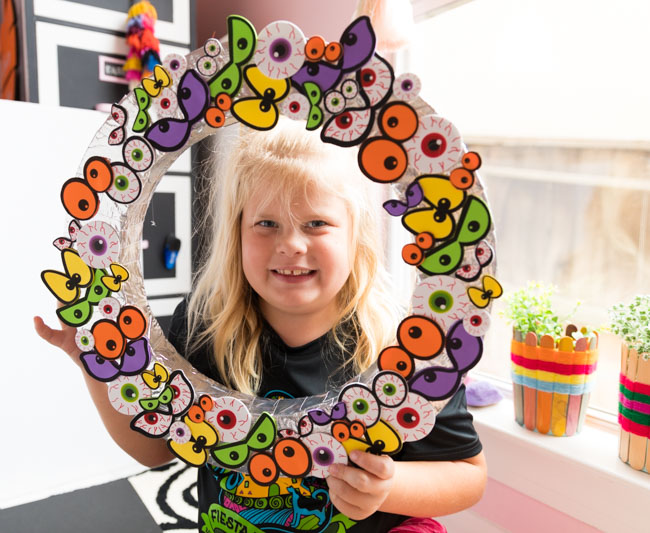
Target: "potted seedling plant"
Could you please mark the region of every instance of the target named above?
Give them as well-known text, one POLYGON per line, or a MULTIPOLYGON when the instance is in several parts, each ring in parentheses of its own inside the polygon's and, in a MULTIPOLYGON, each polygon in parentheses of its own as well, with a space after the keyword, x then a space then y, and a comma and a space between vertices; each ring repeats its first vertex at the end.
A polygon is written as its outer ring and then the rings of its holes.
POLYGON ((512 375, 516 421, 527 429, 554 436, 570 436, 581 430, 585 416, 596 367, 598 338, 596 332, 588 328, 578 329, 574 324, 562 325, 569 317, 561 317, 553 310, 552 301, 555 287, 545 284, 530 282, 525 286, 506 295, 504 317, 513 325, 513 337, 511 345, 512 375))
POLYGON ((609 309, 611 321, 611 331, 621 338, 621 369, 619 389, 619 409, 618 418, 620 426, 620 440, 619 457, 634 469, 648 472, 650 464, 650 454, 648 439, 650 435, 650 295, 638 295, 628 304, 618 304, 609 309))

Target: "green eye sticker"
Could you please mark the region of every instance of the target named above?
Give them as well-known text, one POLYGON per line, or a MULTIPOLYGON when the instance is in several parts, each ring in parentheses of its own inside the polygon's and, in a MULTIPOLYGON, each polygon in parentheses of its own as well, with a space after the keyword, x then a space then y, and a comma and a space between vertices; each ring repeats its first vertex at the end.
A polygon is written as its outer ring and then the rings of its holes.
POLYGON ((219 446, 211 452, 216 461, 225 466, 234 468, 243 464, 247 459, 251 450, 261 451, 270 448, 275 440, 277 433, 276 423, 274 418, 267 413, 262 413, 244 441, 225 445, 219 446))

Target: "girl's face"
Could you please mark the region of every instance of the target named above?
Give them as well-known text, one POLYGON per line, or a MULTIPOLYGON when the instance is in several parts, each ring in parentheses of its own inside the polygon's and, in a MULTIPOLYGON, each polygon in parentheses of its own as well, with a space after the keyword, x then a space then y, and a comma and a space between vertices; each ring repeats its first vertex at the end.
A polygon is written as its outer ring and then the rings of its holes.
POLYGON ((337 196, 318 190, 295 196, 292 200, 291 214, 279 200, 267 201, 268 191, 260 190, 247 201, 243 209, 241 225, 242 257, 243 270, 246 278, 259 297, 262 314, 273 325, 284 324, 299 317, 304 325, 304 319, 311 319, 328 328, 333 325, 338 313, 336 297, 350 275, 351 267, 351 220, 345 203, 337 196))

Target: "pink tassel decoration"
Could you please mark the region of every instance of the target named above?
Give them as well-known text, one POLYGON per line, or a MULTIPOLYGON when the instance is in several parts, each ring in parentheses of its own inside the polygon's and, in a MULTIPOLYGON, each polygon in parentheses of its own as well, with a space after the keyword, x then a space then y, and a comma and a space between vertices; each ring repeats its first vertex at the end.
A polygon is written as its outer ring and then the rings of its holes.
POLYGON ((157 17, 156 8, 147 0, 142 0, 131 7, 128 12, 126 41, 129 46, 129 51, 124 67, 126 79, 134 86, 142 79, 151 75, 154 66, 161 63, 159 52, 159 41, 154 35, 154 28, 157 17))

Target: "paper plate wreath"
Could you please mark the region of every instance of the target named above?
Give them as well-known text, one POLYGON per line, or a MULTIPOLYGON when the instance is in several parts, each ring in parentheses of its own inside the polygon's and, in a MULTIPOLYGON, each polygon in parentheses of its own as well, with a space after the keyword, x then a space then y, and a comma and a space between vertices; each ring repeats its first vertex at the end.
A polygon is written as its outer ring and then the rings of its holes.
POLYGON ((169 449, 189 465, 211 464, 247 472, 258 485, 270 485, 281 475, 326 477, 331 463, 346 463, 352 449, 391 454, 398 452, 404 442, 422 439, 434 428, 436 415, 460 386, 462 375, 476 365, 483 352, 482 338, 489 326, 488 306, 502 291, 494 276, 494 238, 491 219, 477 170, 482 162, 477 153, 467 151, 454 124, 437 114, 419 97, 420 81, 413 73, 396 77, 390 64, 375 52, 376 39, 368 17, 360 17, 347 27, 338 42, 326 43, 319 35, 306 39, 299 28, 286 21, 273 22, 257 34, 250 22, 238 15, 228 18, 228 49, 215 38, 185 57, 171 54, 142 84, 116 104, 83 157, 81 175, 67 180, 60 191, 62 204, 71 218, 67 235, 53 241, 61 252, 62 268, 42 272, 42 281, 63 305, 56 313, 64 323, 77 328, 76 340, 86 372, 108 385, 108 395, 115 410, 132 417, 131 428, 151 438, 166 438, 169 449), (280 114, 306 122, 307 130, 320 129, 321 141, 358 149, 359 168, 372 181, 395 185, 396 198, 383 203, 388 216, 398 217, 415 239, 403 247, 402 258, 419 271, 410 315, 397 326, 396 344, 383 349, 372 367, 339 390, 296 400, 268 400, 249 396, 227 389, 195 371, 168 343, 148 307, 139 263, 143 218, 158 181, 181 152, 224 125, 237 122, 259 130, 273 129, 280 114))

